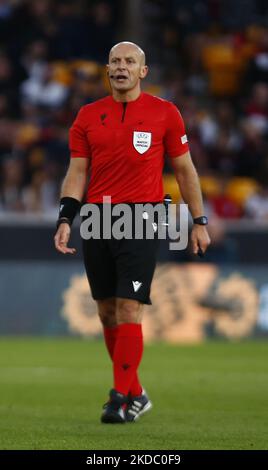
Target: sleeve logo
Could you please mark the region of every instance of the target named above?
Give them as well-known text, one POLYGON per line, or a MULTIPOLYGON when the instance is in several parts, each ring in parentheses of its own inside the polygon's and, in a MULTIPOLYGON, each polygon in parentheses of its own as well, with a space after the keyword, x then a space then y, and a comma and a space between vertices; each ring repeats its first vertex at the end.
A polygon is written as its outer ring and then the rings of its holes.
POLYGON ((181 139, 181 143, 184 144, 187 142, 188 142, 187 135, 186 134, 182 136, 181 139))

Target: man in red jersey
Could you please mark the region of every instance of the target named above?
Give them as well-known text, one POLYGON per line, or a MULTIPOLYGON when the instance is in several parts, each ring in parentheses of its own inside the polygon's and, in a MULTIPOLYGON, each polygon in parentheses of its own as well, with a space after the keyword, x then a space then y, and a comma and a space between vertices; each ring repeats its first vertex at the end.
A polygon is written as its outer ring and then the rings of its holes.
MULTIPOLYGON (((135 204, 146 203, 156 204, 163 201, 162 173, 165 153, 169 157, 184 200, 188 205, 194 221, 191 237, 192 247, 196 255, 200 249, 204 254, 210 242, 206 227, 207 220, 203 213, 202 199, 198 177, 190 156, 183 120, 175 105, 163 99, 141 92, 141 80, 146 77, 148 71, 143 50, 132 42, 122 42, 111 48, 107 70, 113 94, 81 108, 70 131, 70 165, 62 186, 59 216, 55 238, 55 249, 64 254, 74 254, 76 249, 68 247, 72 221, 80 206, 90 174, 85 202, 94 203, 103 212, 103 196, 110 196, 112 206, 121 203, 126 203, 135 208, 135 204)), ((157 243, 155 239, 101 239, 83 240, 84 262, 93 297, 97 303, 99 316, 103 326, 106 345, 113 363, 114 387, 110 392, 110 399, 105 406, 101 418, 102 423, 121 423, 134 421, 151 408, 152 404, 140 383, 137 370, 141 360, 143 350, 142 327, 142 314, 143 304, 150 304, 150 289, 156 262, 157 243)))

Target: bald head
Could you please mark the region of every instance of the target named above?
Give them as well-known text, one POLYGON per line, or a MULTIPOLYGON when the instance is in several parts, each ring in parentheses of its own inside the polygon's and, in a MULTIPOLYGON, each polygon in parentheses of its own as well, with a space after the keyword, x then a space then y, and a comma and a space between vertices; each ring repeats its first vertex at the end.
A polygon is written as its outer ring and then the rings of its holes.
POLYGON ((136 44, 128 41, 124 41, 119 43, 112 47, 109 54, 109 64, 107 64, 107 70, 113 95, 118 101, 130 101, 136 99, 139 95, 141 91, 140 87, 140 83, 146 76, 148 72, 148 68, 145 64, 145 55, 143 50, 136 44))
POLYGON ((136 44, 132 42, 127 41, 123 41, 123 42, 118 43, 112 47, 109 53, 109 62, 111 58, 111 57, 117 53, 124 52, 128 52, 129 54, 133 53, 138 56, 140 63, 140 65, 144 66, 146 62, 146 59, 144 51, 136 44))

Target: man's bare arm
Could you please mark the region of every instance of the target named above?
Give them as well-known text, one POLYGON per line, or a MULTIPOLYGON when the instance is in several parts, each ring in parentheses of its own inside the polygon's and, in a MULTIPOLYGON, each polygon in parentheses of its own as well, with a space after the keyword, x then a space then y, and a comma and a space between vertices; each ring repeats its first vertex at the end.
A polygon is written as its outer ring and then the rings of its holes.
MULTIPOLYGON (((180 190, 183 200, 188 206, 193 219, 204 215, 204 212, 202 196, 198 174, 192 161, 190 153, 186 152, 184 155, 170 159, 180 190)), ((210 243, 210 239, 205 226, 198 225, 194 224, 191 236, 192 246, 194 254, 198 254, 199 247, 204 253, 210 243)))
POLYGON ((81 201, 83 197, 88 176, 89 164, 89 159, 85 158, 71 158, 69 167, 66 175, 63 182, 61 192, 61 197, 71 197, 81 201))
MULTIPOLYGON (((71 158, 69 168, 63 182, 61 192, 61 198, 66 197, 70 197, 75 199, 79 201, 82 201, 88 177, 89 164, 89 160, 85 158, 71 158)), ((76 252, 75 248, 69 248, 67 245, 70 237, 71 229, 69 223, 61 223, 58 228, 57 232, 54 238, 55 247, 60 253, 67 254, 67 253, 72 254, 76 252)))
POLYGON ((199 179, 198 175, 193 163, 189 151, 183 155, 176 158, 169 159, 171 163, 177 181, 179 185, 180 190, 183 200, 189 207, 190 212, 193 218, 200 217, 198 216, 204 215, 204 211, 199 179))

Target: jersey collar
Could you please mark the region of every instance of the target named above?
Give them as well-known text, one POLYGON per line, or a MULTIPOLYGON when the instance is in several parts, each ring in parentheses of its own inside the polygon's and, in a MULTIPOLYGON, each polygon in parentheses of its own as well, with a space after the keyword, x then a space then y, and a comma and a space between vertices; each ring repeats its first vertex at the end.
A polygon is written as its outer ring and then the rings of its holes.
MULTIPOLYGON (((141 92, 139 96, 135 100, 129 101, 128 100, 127 105, 131 105, 130 104, 134 103, 136 104, 141 102, 144 96, 144 92, 141 92)), ((110 95, 110 97, 113 103, 120 105, 122 105, 123 102, 119 101, 117 101, 114 99, 112 95, 110 95)))

